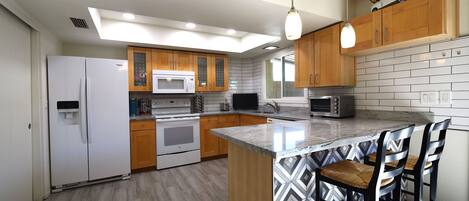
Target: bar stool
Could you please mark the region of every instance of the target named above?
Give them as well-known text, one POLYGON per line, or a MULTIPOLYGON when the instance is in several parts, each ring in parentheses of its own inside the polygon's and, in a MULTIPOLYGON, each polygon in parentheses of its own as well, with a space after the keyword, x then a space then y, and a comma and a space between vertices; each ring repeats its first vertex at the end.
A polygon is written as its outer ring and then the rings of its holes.
MULTIPOLYGON (((414 195, 414 201, 422 201, 423 197, 423 185, 426 185, 430 187, 430 201, 436 201, 438 167, 440 158, 445 144, 446 132, 452 119, 447 119, 437 123, 430 123, 425 126, 420 153, 419 156, 409 155, 405 166, 403 178, 414 182, 414 192, 404 191, 402 192, 414 195), (424 183, 423 179, 426 174, 430 174, 430 184, 424 183), (439 132, 438 140, 432 142, 432 133, 436 132, 439 132), (409 174, 414 178, 408 178, 409 174)), ((373 154, 365 157, 365 163, 371 165, 376 161, 376 154, 373 154)), ((395 166, 395 163, 387 163, 388 166, 395 166)))
POLYGON ((347 195, 347 201, 353 200, 352 193, 357 192, 363 194, 365 201, 375 201, 385 194, 388 199, 392 193, 394 198, 400 198, 401 192, 401 180, 404 167, 407 160, 411 134, 415 127, 412 125, 408 127, 391 132, 387 131, 382 132, 378 140, 377 155, 377 163, 373 166, 368 165, 353 161, 346 160, 323 167, 316 170, 316 200, 322 200, 321 193, 320 182, 326 182, 339 187, 346 189, 347 195), (389 143, 398 140, 403 140, 403 145, 399 151, 391 152, 385 151, 389 143), (385 163, 394 162, 398 165, 391 168, 385 168, 385 163))

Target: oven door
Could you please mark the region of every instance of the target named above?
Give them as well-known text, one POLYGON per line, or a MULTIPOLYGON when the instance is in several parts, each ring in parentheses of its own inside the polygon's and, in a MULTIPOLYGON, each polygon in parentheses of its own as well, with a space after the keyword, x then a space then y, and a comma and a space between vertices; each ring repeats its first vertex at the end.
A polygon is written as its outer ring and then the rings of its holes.
POLYGON ((188 77, 184 76, 178 76, 158 75, 154 75, 153 78, 153 93, 158 94, 162 94, 183 93, 195 93, 188 89, 188 77))
POLYGON ((310 101, 310 108, 311 114, 318 115, 330 115, 332 111, 332 97, 326 96, 325 97, 315 98, 311 98, 310 101))
POLYGON ((189 151, 196 150, 200 149, 200 133, 199 117, 190 117, 186 118, 156 119, 157 134, 157 155, 162 155, 189 151))

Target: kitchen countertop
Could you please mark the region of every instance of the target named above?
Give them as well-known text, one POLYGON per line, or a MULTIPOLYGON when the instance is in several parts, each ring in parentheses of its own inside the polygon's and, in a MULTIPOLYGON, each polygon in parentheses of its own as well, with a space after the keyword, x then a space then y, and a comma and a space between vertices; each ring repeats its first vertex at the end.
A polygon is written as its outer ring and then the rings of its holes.
POLYGON ((358 118, 336 119, 313 118, 307 120, 292 122, 276 122, 269 124, 212 129, 213 134, 225 139, 231 142, 239 144, 251 149, 269 154, 277 159, 314 152, 376 139, 378 138, 380 133, 385 130, 393 130, 405 127, 411 124, 415 124, 418 126, 417 130, 422 129, 424 123, 405 121, 385 120, 358 118))

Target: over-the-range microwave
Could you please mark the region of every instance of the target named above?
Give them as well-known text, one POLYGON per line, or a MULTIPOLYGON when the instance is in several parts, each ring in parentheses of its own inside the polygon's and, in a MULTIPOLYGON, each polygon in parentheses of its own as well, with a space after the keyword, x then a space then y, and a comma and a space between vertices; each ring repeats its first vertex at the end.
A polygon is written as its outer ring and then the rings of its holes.
POLYGON ((316 116, 339 118, 351 117, 355 115, 354 101, 354 97, 352 96, 338 95, 340 96, 317 96, 309 98, 310 107, 310 111, 311 115, 316 116))
POLYGON ((152 70, 153 84, 153 94, 182 94, 195 93, 195 73, 191 71, 179 71, 157 70, 152 70))

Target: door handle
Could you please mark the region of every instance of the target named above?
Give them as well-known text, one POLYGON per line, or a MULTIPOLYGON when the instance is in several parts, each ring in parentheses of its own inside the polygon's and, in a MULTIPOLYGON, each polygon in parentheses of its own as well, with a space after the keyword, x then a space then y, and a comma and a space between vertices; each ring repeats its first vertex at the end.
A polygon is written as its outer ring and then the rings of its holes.
MULTIPOLYGON (((91 99, 91 82, 90 78, 87 77, 86 80, 86 102, 91 99)), ((88 126, 87 126, 88 134, 88 143, 91 144, 92 142, 92 130, 90 126, 88 126)), ((92 114, 91 111, 93 110, 87 110, 87 125, 89 124, 89 122, 93 122, 92 118, 92 114)))
POLYGON ((87 143, 87 131, 86 112, 86 108, 85 104, 86 100, 86 77, 85 79, 84 77, 80 79, 80 90, 79 101, 79 105, 80 113, 79 111, 80 119, 80 130, 82 142, 85 144, 87 143))

